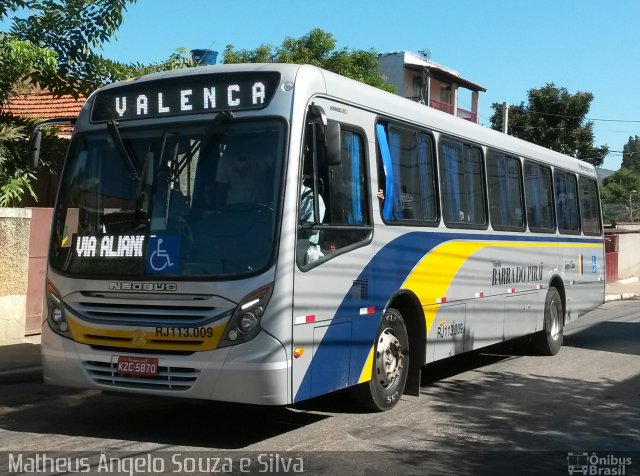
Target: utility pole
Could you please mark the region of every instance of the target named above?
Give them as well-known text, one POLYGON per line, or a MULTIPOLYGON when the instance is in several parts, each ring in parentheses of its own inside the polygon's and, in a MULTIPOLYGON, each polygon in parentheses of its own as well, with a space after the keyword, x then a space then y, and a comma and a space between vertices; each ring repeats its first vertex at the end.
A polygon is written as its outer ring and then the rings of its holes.
POLYGON ((638 193, 638 191, 636 190, 631 190, 629 194, 629 212, 630 222, 633 222, 633 218, 632 201, 632 196, 634 193, 638 193))
POLYGON ((503 129, 502 131, 504 134, 508 134, 508 119, 509 119, 508 115, 509 111, 509 107, 507 102, 503 102, 503 129))

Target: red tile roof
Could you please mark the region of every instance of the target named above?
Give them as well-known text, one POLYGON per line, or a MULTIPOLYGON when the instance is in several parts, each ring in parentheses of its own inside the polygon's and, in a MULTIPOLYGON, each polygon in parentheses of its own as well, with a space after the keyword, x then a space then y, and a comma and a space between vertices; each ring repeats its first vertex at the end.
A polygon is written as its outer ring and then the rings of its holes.
POLYGON ((27 94, 12 96, 7 104, 0 108, 0 112, 12 115, 36 119, 44 119, 77 116, 86 100, 85 98, 76 99, 69 95, 65 95, 60 97, 56 97, 52 94, 47 92, 33 92, 27 94))

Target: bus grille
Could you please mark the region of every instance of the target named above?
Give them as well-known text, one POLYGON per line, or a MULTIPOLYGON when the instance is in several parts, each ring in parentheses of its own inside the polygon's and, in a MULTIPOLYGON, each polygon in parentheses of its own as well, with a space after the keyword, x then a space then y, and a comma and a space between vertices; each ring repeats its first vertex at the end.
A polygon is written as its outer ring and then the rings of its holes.
POLYGON ((183 325, 188 326, 201 325, 234 308, 235 304, 215 296, 189 295, 171 296, 170 301, 165 301, 166 297, 135 294, 126 295, 113 293, 98 293, 85 292, 75 294, 64 300, 73 313, 93 322, 111 325, 145 325, 150 326, 183 325))
POLYGON ((96 303, 80 302, 74 305, 74 310, 81 315, 100 321, 113 321, 134 320, 140 324, 147 323, 152 324, 161 321, 173 321, 185 324, 196 324, 211 316, 215 309, 210 307, 186 307, 133 304, 134 303, 124 305, 109 303, 96 303))
POLYGON ((200 370, 191 368, 177 367, 158 367, 158 375, 152 376, 120 375, 117 372, 117 363, 90 361, 86 361, 82 364, 93 381, 97 384, 120 388, 172 391, 185 391, 190 389, 194 384, 200 374, 200 370))

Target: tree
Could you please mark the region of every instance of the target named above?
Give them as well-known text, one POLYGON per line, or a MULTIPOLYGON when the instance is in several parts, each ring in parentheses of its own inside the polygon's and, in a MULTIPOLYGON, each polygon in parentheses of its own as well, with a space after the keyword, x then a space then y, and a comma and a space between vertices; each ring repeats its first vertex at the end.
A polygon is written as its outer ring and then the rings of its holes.
MULTIPOLYGON (((136 0, 1 0, 0 5, 0 20, 12 19, 9 31, 0 32, 0 106, 5 103, 18 88, 39 85, 57 94, 88 95, 92 90, 108 81, 128 77, 135 67, 108 61, 93 52, 113 35, 122 21, 126 5, 136 0)), ((0 206, 15 206, 28 194, 36 199, 32 184, 36 176, 28 167, 26 143, 30 122, 3 114, 0 118, 0 206)), ((43 139, 55 152, 50 155, 58 157, 63 142, 50 133, 43 139)))
POLYGON ((286 37, 280 46, 275 48, 264 43, 253 50, 235 50, 232 44, 227 45, 223 54, 223 62, 227 64, 238 63, 278 63, 311 64, 390 92, 395 92, 395 88, 387 83, 378 71, 377 53, 373 50, 352 50, 345 48, 336 51, 336 41, 332 34, 317 28, 298 39, 286 37))
POLYGON ((39 47, 27 41, 22 41, 10 35, 0 32, 0 106, 7 101, 15 86, 26 80, 33 71, 39 71, 43 74, 53 75, 55 72, 57 64, 55 52, 49 49, 39 47))
POLYGON ((55 53, 57 60, 57 67, 53 70, 36 66, 29 71, 30 81, 44 85, 55 94, 87 95, 98 87, 108 82, 118 79, 121 69, 117 65, 103 58, 95 52, 102 44, 110 39, 123 21, 123 14, 128 4, 137 0, 11 0, 0 12, 0 19, 4 15, 13 14, 11 29, 8 35, 15 39, 55 53))
POLYGON ((28 192, 31 196, 35 198, 35 193, 30 182, 35 178, 32 172, 19 166, 19 152, 18 148, 25 138, 25 132, 24 127, 8 123, 0 123, 0 207, 15 206, 23 197, 28 192))
POLYGON ((640 138, 637 134, 633 137, 629 137, 628 143, 623 146, 623 156, 621 166, 624 168, 631 168, 640 165, 640 138))
MULTIPOLYGON (((540 88, 533 88, 528 91, 528 104, 522 102, 518 105, 509 107, 508 131, 511 135, 577 158, 589 162, 595 166, 600 166, 609 150, 607 145, 594 147, 593 123, 585 119, 594 97, 592 93, 580 91, 571 95, 566 88, 556 86, 551 82, 540 88)), ((498 130, 503 130, 503 108, 501 104, 495 102, 492 106, 494 112, 491 118, 491 128, 498 130)))

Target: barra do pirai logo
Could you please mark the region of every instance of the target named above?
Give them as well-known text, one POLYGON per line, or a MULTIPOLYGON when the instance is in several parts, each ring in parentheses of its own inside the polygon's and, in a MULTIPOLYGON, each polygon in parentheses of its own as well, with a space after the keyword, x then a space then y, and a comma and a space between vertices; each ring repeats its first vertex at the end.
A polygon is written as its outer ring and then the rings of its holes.
POLYGON ((624 476, 628 474, 627 469, 632 463, 632 458, 630 457, 613 455, 613 454, 600 455, 595 452, 590 454, 587 452, 569 452, 567 457, 568 471, 569 475, 578 474, 600 476, 624 476))

